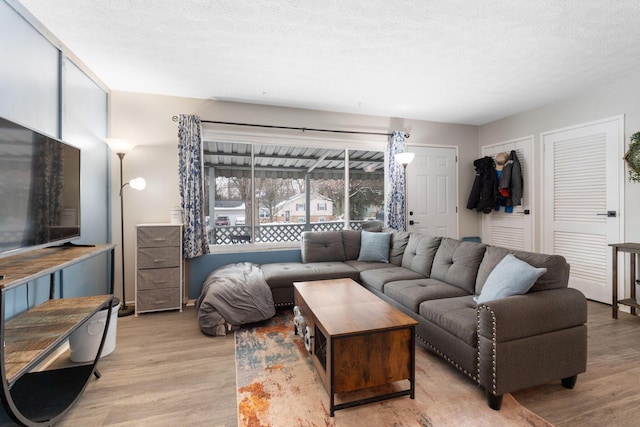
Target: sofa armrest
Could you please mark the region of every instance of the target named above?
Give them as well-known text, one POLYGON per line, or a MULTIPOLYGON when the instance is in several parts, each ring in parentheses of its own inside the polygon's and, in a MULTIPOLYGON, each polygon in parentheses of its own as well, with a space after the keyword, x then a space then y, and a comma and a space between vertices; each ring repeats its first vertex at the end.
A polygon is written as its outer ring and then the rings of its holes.
POLYGON ((585 296, 578 290, 570 288, 560 288, 514 296, 486 302, 479 305, 478 310, 478 335, 490 339, 494 338, 496 342, 506 342, 516 339, 529 337, 576 326, 586 323, 587 319, 587 305, 585 296))

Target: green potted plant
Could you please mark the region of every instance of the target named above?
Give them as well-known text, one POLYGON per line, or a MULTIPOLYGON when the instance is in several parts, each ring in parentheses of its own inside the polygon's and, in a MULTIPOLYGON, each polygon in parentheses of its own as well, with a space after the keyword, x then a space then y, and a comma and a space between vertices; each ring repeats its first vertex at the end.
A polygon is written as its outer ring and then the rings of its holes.
POLYGON ((635 132, 630 138, 631 141, 627 152, 624 157, 624 159, 627 164, 629 171, 629 181, 634 182, 640 182, 640 132, 635 132))

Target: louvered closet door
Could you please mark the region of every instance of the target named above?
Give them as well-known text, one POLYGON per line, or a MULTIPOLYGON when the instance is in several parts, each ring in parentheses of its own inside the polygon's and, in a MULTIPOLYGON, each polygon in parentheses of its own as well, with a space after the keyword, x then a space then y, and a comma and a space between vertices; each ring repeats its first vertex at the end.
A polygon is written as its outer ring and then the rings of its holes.
POLYGON ((510 153, 514 149, 521 165, 523 180, 523 199, 520 205, 514 207, 512 212, 505 212, 504 206, 489 214, 482 214, 481 218, 482 224, 482 242, 489 244, 519 250, 533 251, 533 217, 535 210, 532 204, 534 190, 532 173, 533 169, 533 136, 527 137, 482 147, 482 155, 491 157, 495 159, 496 155, 502 152, 510 153))
POLYGON ((620 242, 620 197, 621 185, 619 160, 621 155, 623 121, 622 116, 591 124, 542 134, 544 153, 544 252, 563 255, 571 265, 570 286, 581 290, 588 299, 611 304, 611 251, 607 244, 620 242))

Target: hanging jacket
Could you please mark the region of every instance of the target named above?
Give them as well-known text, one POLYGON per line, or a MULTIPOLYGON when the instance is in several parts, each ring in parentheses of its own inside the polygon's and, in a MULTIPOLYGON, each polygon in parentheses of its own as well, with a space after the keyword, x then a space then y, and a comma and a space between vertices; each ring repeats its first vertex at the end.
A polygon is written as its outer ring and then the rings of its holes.
POLYGON ((496 169, 497 180, 498 184, 498 193, 496 197, 496 203, 495 210, 499 211, 501 207, 505 207, 505 212, 507 212, 510 207, 507 204, 509 197, 509 193, 508 189, 502 188, 501 185, 503 181, 502 176, 507 170, 506 166, 508 165, 510 161, 508 161, 503 165, 502 169, 496 169))
POLYGON ((494 160, 489 155, 474 161, 474 166, 476 171, 476 175, 474 181, 467 205, 467 209, 475 209, 480 212, 489 213, 495 209, 498 190, 498 183, 494 160))
POLYGON ((511 150, 510 157, 503 169, 499 185, 499 189, 508 189, 508 197, 505 203, 505 206, 510 207, 517 206, 522 204, 523 180, 521 166, 515 150, 511 150))

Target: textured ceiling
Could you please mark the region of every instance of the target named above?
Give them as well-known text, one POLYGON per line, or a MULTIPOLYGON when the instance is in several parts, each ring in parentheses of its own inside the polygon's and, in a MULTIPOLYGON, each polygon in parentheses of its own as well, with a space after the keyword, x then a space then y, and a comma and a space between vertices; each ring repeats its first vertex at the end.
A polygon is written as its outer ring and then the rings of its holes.
POLYGON ((112 90, 161 94, 458 123, 480 124, 525 111, 592 88, 601 87, 636 73, 640 58, 640 1, 636 0, 438 0, 271 0, 251 1, 229 0, 20 0, 23 5, 54 34, 112 90))

